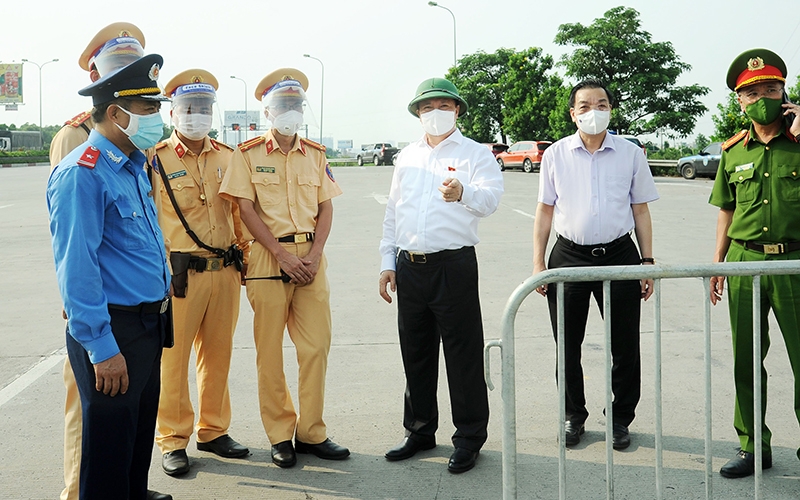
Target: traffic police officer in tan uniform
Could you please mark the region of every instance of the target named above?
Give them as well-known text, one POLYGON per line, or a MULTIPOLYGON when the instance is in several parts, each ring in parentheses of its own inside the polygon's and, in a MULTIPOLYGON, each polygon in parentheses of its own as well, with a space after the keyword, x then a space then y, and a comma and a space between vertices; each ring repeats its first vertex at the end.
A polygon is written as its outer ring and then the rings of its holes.
MULTIPOLYGON (((723 153, 710 199, 711 204, 719 207, 714 262, 786 261, 800 259, 800 105, 785 102, 786 65, 778 55, 766 49, 753 49, 740 54, 730 66, 727 76, 728 87, 736 92, 741 109, 751 121, 750 130, 743 130, 723 144, 723 153)), ((755 472, 755 430, 753 380, 753 353, 752 280, 750 276, 732 277, 728 278, 729 302, 733 347, 735 395, 734 423, 741 445, 738 454, 721 468, 720 475, 730 478, 746 477, 755 472)), ((762 363, 770 344, 768 314, 771 308, 782 332, 794 374, 794 410, 800 422, 800 306, 800 275, 761 276, 762 394, 762 418, 766 415, 767 374, 762 363)), ((772 467, 771 432, 762 419, 762 469, 772 467)), ((722 298, 725 276, 711 277, 710 300, 715 304, 722 298)))
POLYGON ((175 129, 169 138, 159 143, 151 154, 150 162, 155 171, 151 175, 160 226, 172 256, 172 275, 184 274, 181 279, 174 279, 173 315, 175 339, 175 347, 164 351, 162 358, 161 385, 156 441, 162 453, 162 468, 168 475, 177 476, 190 471, 186 450, 193 428, 195 415, 189 395, 188 365, 193 346, 196 354, 196 376, 198 391, 197 449, 230 458, 246 456, 249 450, 232 439, 227 432, 232 418, 228 382, 234 332, 239 313, 241 276, 233 263, 202 247, 189 236, 177 212, 182 214, 188 226, 204 245, 222 250, 247 247, 249 243, 243 240, 237 204, 219 197, 219 188, 233 152, 233 148, 209 138, 218 81, 212 74, 202 69, 190 69, 175 76, 166 85, 164 94, 172 99, 171 116, 175 129), (177 204, 177 210, 171 201, 167 188, 171 191, 177 204), (164 177, 168 179, 169 186, 165 186, 164 177))
MULTIPOLYGON (((144 55, 145 38, 140 29, 131 23, 117 22, 109 25, 100 30, 87 45, 78 61, 80 68, 88 72, 92 82, 113 71, 123 67, 144 55)), ((64 476, 65 486, 60 495, 61 500, 77 500, 79 493, 82 429, 81 405, 76 382, 68 357, 65 357, 63 376, 66 392, 65 407, 64 454, 64 476)), ((90 110, 83 112, 68 120, 52 139, 49 154, 50 163, 53 168, 71 151, 85 142, 94 126, 90 110)), ((157 500, 171 499, 171 496, 148 490, 148 499, 157 500)))
POLYGON ((247 274, 247 294, 254 311, 254 333, 257 358, 259 397, 262 421, 272 447, 272 461, 280 467, 290 467, 296 464, 296 453, 311 453, 323 459, 345 459, 350 451, 328 439, 323 413, 326 369, 331 337, 330 292, 323 250, 331 228, 333 208, 331 199, 342 192, 326 162, 325 147, 296 135, 302 125, 308 79, 297 69, 283 68, 268 75, 258 84, 255 95, 262 103, 272 128, 263 135, 241 144, 233 156, 219 192, 239 203, 242 220, 255 240, 252 246, 247 274), (299 367, 298 377, 299 413, 293 407, 283 369, 283 332, 286 327, 296 348, 299 367), (287 274, 287 282, 280 280, 281 273, 287 274))

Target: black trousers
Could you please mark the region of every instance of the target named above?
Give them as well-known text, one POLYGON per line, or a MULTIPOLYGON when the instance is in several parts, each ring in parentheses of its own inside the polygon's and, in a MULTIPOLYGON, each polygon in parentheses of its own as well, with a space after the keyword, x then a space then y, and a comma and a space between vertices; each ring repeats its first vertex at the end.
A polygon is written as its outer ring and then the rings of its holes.
POLYGON ((406 435, 413 439, 427 441, 434 440, 438 424, 437 394, 440 340, 443 347, 453 419, 456 430, 452 438, 453 445, 478 452, 486 440, 489 411, 487 390, 483 374, 483 332, 478 289, 478 268, 474 247, 466 247, 446 258, 423 264, 411 263, 401 253, 397 260, 396 272, 399 338, 407 384, 405 396, 404 423, 406 435))
MULTIPOLYGON (((638 279, 611 282, 612 377, 613 405, 613 422, 627 426, 633 421, 641 392, 640 335, 641 287, 638 279)), ((588 416, 584 391, 584 378, 581 363, 581 347, 584 339, 590 299, 593 294, 602 316, 603 312, 603 282, 564 283, 566 412, 566 419, 579 424, 585 422, 588 416)), ((592 255, 592 249, 599 246, 584 247, 559 237, 552 250, 548 265, 550 269, 568 267, 624 265, 640 265, 640 255, 632 239, 627 235, 605 247, 605 251, 595 251, 592 255)), ((550 285, 547 292, 552 329, 557 341, 557 312, 556 285, 550 285)))
POLYGON ((67 332, 67 349, 79 390, 82 408, 82 451, 79 494, 81 500, 99 499, 142 500, 146 498, 148 475, 153 447, 160 390, 160 363, 164 337, 169 319, 168 314, 144 314, 110 309, 112 332, 126 361, 129 379, 129 387, 126 393, 111 397, 95 389, 96 378, 93 366, 84 348, 67 332))

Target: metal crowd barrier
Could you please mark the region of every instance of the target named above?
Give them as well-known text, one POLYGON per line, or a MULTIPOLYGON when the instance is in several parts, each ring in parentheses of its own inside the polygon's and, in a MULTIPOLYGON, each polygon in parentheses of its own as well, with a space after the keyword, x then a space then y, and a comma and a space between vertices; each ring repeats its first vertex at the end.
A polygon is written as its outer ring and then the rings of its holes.
MULTIPOLYGON (((605 341, 606 403, 606 421, 612 423, 611 356, 611 320, 610 287, 611 281, 625 280, 654 279, 655 406, 656 498, 661 500, 664 494, 663 477, 661 363, 661 279, 702 277, 705 294, 704 330, 705 336, 704 362, 705 396, 705 491, 707 500, 712 499, 712 471, 711 342, 711 327, 710 276, 753 276, 753 342, 755 441, 755 474, 754 499, 762 499, 762 461, 761 364, 761 326, 760 275, 800 275, 800 261, 746 262, 672 266, 620 266, 565 268, 549 270, 529 278, 517 287, 508 300, 501 319, 501 339, 488 341, 484 348, 486 382, 490 390, 494 390, 490 372, 490 351, 492 347, 500 347, 501 361, 503 416, 502 464, 503 500, 517 499, 516 397, 515 380, 515 338, 514 323, 521 304, 536 288, 544 284, 557 285, 558 312, 557 317, 557 374, 559 399, 559 500, 566 500, 566 449, 564 444, 565 388, 563 282, 603 281, 605 341)), ((613 466, 613 426, 606 424, 606 495, 608 500, 614 499, 613 466)))

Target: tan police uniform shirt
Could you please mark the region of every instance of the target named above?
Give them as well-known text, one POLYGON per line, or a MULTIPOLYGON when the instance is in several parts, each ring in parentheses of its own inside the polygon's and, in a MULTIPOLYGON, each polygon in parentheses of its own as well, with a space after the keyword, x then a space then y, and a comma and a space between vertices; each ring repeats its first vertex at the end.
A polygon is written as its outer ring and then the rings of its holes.
POLYGON ((88 140, 89 133, 94 127, 94 123, 91 117, 91 111, 86 111, 68 120, 64 125, 56 134, 51 141, 49 153, 49 157, 52 169, 70 152, 88 140))
POLYGON ((159 223, 170 251, 188 252, 203 256, 214 256, 209 252, 199 247, 186 232, 172 204, 158 169, 164 169, 177 203, 189 226, 204 244, 217 248, 226 249, 235 243, 245 251, 250 243, 244 238, 237 204, 219 196, 219 190, 233 152, 231 147, 206 137, 200 155, 195 155, 178 137, 175 131, 170 137, 148 152, 150 163, 154 169, 151 175, 159 218, 159 223))
POLYGON ((242 198, 255 202, 256 212, 276 239, 288 235, 315 232, 319 204, 341 194, 342 191, 336 182, 326 159, 324 146, 298 136, 288 154, 283 154, 271 130, 265 134, 241 144, 234 153, 220 190, 221 195, 229 199, 242 198))

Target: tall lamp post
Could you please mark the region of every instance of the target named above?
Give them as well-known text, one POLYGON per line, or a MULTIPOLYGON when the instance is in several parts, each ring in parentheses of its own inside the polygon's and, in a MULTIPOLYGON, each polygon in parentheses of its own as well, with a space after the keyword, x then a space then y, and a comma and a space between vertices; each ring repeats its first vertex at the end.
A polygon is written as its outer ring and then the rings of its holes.
POLYGON ((322 144, 323 132, 324 105, 324 66, 323 62, 319 59, 308 54, 304 54, 303 56, 317 61, 321 64, 321 93, 320 116, 320 144, 322 144))
MULTIPOLYGON (((241 81, 244 85, 244 102, 245 120, 244 126, 245 136, 245 140, 247 140, 247 130, 249 130, 249 126, 247 112, 247 85, 245 80, 241 78, 231 75, 230 78, 235 79, 241 81)), ((240 137, 241 139, 241 132, 240 137)))
POLYGON ((48 64, 54 62, 58 62, 60 59, 56 58, 41 64, 35 62, 27 59, 20 59, 24 63, 29 63, 33 64, 38 67, 39 73, 39 127, 40 143, 43 148, 42 118, 42 68, 48 64))
POLYGON ((434 7, 438 7, 448 11, 451 15, 453 19, 453 62, 454 67, 457 61, 456 54, 456 19, 454 13, 448 8, 442 5, 441 5, 434 1, 429 1, 427 5, 434 7))

